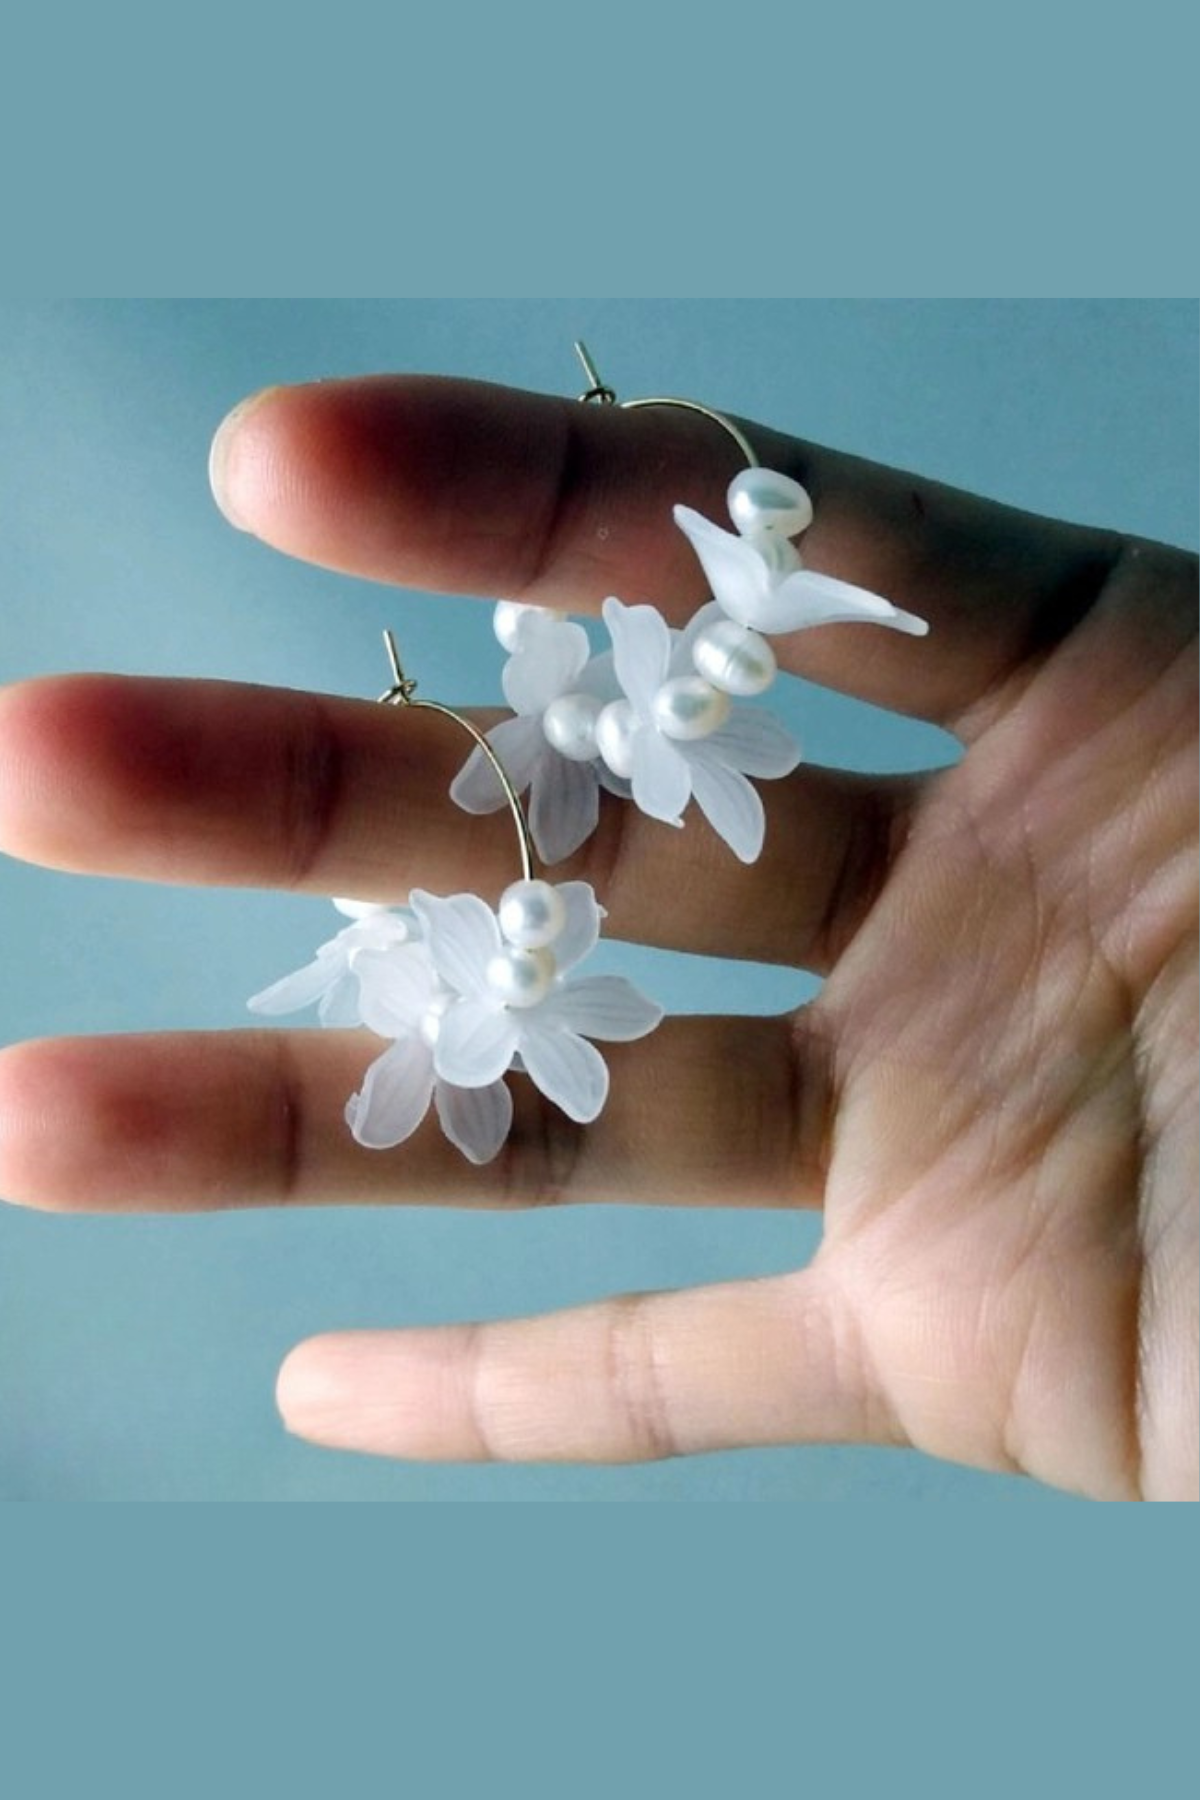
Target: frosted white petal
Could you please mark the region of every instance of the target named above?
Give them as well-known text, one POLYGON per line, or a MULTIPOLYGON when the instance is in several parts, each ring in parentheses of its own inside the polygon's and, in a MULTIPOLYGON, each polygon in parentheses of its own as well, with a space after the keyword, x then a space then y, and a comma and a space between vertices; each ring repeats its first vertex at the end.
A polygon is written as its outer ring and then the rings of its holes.
POLYGON ((362 918, 339 935, 351 949, 356 946, 378 948, 401 944, 419 937, 419 929, 415 917, 408 908, 398 909, 378 909, 362 918))
POLYGON ((617 776, 602 762, 597 762, 596 769, 598 782, 604 790, 623 800, 632 799, 632 788, 628 779, 617 776))
POLYGON ((760 854, 764 836, 764 815, 761 799, 745 776, 718 763, 697 759, 692 766, 693 796, 715 830, 744 863, 753 863, 760 854))
POLYGON ((543 1094, 577 1123, 587 1123, 596 1118, 604 1106, 609 1086, 609 1073, 603 1058, 593 1045, 568 1030, 544 1029, 534 1026, 523 1032, 521 1050, 526 1072, 543 1094))
POLYGON ((560 620, 530 619, 523 626, 518 649, 506 664, 502 673, 502 684, 506 699, 516 713, 524 715, 541 714, 553 699, 568 691, 588 661, 590 648, 586 632, 581 625, 560 620))
POLYGON ((643 812, 662 821, 678 825, 691 793, 689 766, 679 751, 652 727, 648 726, 637 733, 633 745, 632 793, 634 801, 643 812))
POLYGON ((552 752, 540 765, 531 787, 528 812, 529 824, 540 859, 547 864, 554 864, 573 854, 596 828, 599 814, 599 787, 596 765, 567 759, 552 752))
POLYGON ((778 778, 790 773, 801 760, 801 748, 791 732, 774 716, 761 709, 735 706, 727 722, 692 751, 692 763, 716 760, 749 775, 768 778, 778 778))
POLYGON ((454 1004, 443 1016, 434 1052, 436 1071, 440 1078, 457 1086, 479 1088, 497 1081, 509 1068, 518 1040, 518 1027, 510 1013, 477 1000, 467 999, 454 1004))
POLYGON ((637 713, 648 716, 654 694, 667 675, 671 648, 670 631, 665 621, 654 607, 646 605, 627 606, 613 596, 603 603, 602 615, 612 640, 615 673, 620 686, 637 713))
POLYGON ((386 910, 386 904, 367 901, 361 901, 345 897, 333 897, 332 905, 343 915, 356 920, 366 918, 382 910, 386 910))
POLYGON ((575 881, 559 884, 557 890, 566 907, 566 922, 553 947, 556 964, 561 975, 584 959, 591 952, 599 938, 604 909, 598 904, 593 888, 586 882, 575 881))
POLYGON ((624 976, 602 975, 582 978, 566 983, 552 994, 537 1011, 537 1028, 552 1025, 564 1028, 580 1036, 608 1041, 633 1041, 653 1031, 663 1017, 663 1008, 642 994, 624 976))
POLYGON ((437 972, 451 989, 460 995, 479 996, 486 992, 486 965, 502 948, 499 927, 494 912, 478 895, 464 894, 443 898, 414 889, 410 896, 412 907, 423 928, 430 955, 437 972))
POLYGON ((606 650, 590 660, 574 684, 574 690, 592 695, 606 703, 619 698, 622 692, 617 678, 612 650, 606 650))
POLYGON ((859 622, 875 623, 917 635, 927 633, 928 625, 913 615, 902 611, 880 596, 835 578, 806 569, 788 576, 772 589, 761 603, 758 619, 743 619, 764 632, 780 633, 832 623, 859 622))
POLYGON ((420 1040, 406 1039, 390 1047, 367 1069, 362 1088, 346 1105, 346 1119, 356 1140, 368 1148, 390 1148, 408 1138, 424 1118, 434 1089, 431 1052, 420 1040))
POLYGON ((436 990, 436 979, 424 945, 394 947, 390 951, 365 950, 354 953, 352 966, 359 985, 358 1005, 363 1024, 380 1036, 399 1038, 416 1032, 436 990))
POLYGON ((492 1161, 505 1142, 511 1125, 513 1106, 510 1090, 502 1080, 479 1088, 463 1088, 438 1080, 434 1088, 435 1105, 445 1135, 472 1164, 482 1165, 492 1161))
POLYGON ((826 575, 808 569, 804 574, 809 592, 830 606, 844 606, 850 609, 845 616, 849 619, 863 619, 915 636, 928 635, 929 623, 918 616, 899 608, 884 598, 826 575))
MULTIPOLYGON (((540 758, 549 750, 542 732, 540 719, 535 717, 517 717, 502 722, 487 733, 486 738, 519 793, 528 786, 536 771, 540 758)), ((507 804, 504 790, 494 770, 481 750, 476 747, 450 786, 450 797, 464 810, 473 814, 482 814, 497 810, 507 804)))
POLYGON ((675 522, 688 538, 708 580, 714 599, 725 613, 742 623, 762 629, 758 622, 758 612, 769 590, 770 577, 764 560, 746 540, 722 530, 691 508, 678 504, 674 509, 675 522))
POLYGON ((304 967, 285 976, 247 1000, 247 1008, 255 1013, 272 1016, 300 1010, 316 1003, 345 970, 341 958, 318 957, 304 967))
POLYGON ((362 1023, 358 980, 353 974, 347 973, 340 977, 327 991, 320 1001, 318 1008, 319 1021, 322 1027, 334 1029, 348 1029, 356 1027, 362 1023))

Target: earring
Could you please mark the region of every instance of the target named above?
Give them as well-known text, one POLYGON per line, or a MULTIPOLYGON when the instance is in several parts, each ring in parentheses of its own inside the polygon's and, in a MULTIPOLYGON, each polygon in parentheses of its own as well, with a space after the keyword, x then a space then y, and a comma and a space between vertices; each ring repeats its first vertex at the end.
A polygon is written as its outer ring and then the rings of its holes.
MULTIPOLYGON (((666 405, 699 414, 722 428, 736 443, 748 465, 730 484, 726 502, 735 531, 727 532, 687 506, 675 505, 672 515, 697 555, 713 596, 681 631, 670 627, 655 607, 607 598, 601 610, 612 649, 593 656, 585 630, 554 610, 501 600, 495 611, 495 634, 510 655, 501 676, 505 696, 515 715, 487 734, 521 792, 529 790, 530 825, 542 859, 552 864, 573 853, 596 828, 601 789, 632 800, 646 815, 678 827, 692 798, 739 859, 751 864, 761 852, 765 828, 762 802, 749 778, 778 779, 797 767, 801 747, 782 723, 750 703, 767 692, 778 668, 768 637, 824 624, 865 621, 918 636, 928 631, 927 622, 866 590, 806 568, 793 541, 812 523, 813 508, 806 490, 790 477, 761 467, 750 441, 732 419, 696 401, 656 396, 620 403, 624 409, 666 405)), ((467 812, 484 813, 504 804, 486 759, 476 750, 453 783, 452 796, 467 812)), ((584 345, 575 344, 590 384, 580 402, 618 405, 615 392, 602 382, 584 345)))
POLYGON ((575 974, 599 938, 604 913, 590 884, 578 880, 555 885, 536 876, 531 834, 514 781, 496 749, 467 719, 438 702, 416 699, 416 683, 403 672, 393 635, 384 635, 394 680, 379 702, 438 713, 470 734, 510 808, 518 836, 522 877, 504 890, 495 909, 474 892, 441 897, 415 888, 399 909, 339 898, 332 903, 352 921, 318 949, 312 962, 251 998, 249 1008, 263 1016, 287 1013, 316 1004, 322 1026, 364 1026, 389 1042, 346 1105, 346 1120, 355 1139, 368 1148, 392 1148, 412 1135, 433 1104, 445 1134, 471 1163, 485 1164, 498 1154, 510 1131, 514 1103, 504 1075, 519 1070, 570 1118, 584 1125, 599 1116, 609 1092, 609 1069, 592 1041, 633 1041, 655 1029, 664 1011, 621 976, 575 974))

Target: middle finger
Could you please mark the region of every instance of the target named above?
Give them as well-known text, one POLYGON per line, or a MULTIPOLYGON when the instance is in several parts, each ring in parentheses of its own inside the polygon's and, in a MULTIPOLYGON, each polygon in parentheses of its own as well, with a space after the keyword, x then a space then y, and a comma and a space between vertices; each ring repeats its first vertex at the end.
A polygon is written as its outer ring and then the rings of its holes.
MULTIPOLYGON (((469 746, 465 735, 436 715, 311 694, 220 682, 77 676, 29 681, 0 694, 0 846, 17 856, 59 869, 172 882, 279 887, 387 902, 405 898, 410 886, 497 895, 515 874, 511 823, 505 815, 467 820, 446 795, 469 746)), ((748 868, 695 816, 681 832, 646 818, 629 802, 607 801, 596 834, 552 877, 590 879, 609 914, 607 932, 649 945, 805 966, 822 973, 870 906, 919 785, 914 778, 868 778, 810 767, 761 786, 768 819, 765 850, 748 868)))

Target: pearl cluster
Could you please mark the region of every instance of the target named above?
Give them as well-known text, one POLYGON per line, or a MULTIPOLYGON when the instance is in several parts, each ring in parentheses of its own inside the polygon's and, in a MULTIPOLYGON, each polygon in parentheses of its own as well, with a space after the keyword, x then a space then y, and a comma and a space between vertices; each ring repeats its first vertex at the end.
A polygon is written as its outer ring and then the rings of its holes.
MULTIPOLYGON (((653 696, 651 712, 656 729, 676 742, 695 742, 719 730, 729 717, 732 699, 760 696, 772 685, 778 669, 774 652, 764 635, 728 617, 706 624, 691 645, 695 673, 666 679, 653 696)), ((800 559, 790 540, 811 524, 812 506, 804 487, 778 472, 756 468, 745 470, 730 484, 729 512, 739 534, 755 546, 774 573, 785 573, 800 567, 800 559)), ((589 693, 571 692, 556 697, 545 710, 541 727, 550 746, 569 761, 590 762, 599 757, 613 774, 628 780, 633 770, 633 742, 640 723, 628 700, 621 698, 606 704, 589 693)), ((504 647, 516 650, 521 616, 531 610, 506 601, 496 608, 495 633, 504 647)), ((531 968, 527 978, 531 990, 538 985, 531 968)), ((534 1004, 533 1000, 512 999, 508 1004, 534 1004)))
POLYGON ((543 880, 521 880, 507 887, 496 910, 505 947, 489 960, 485 971, 488 986, 507 1008, 523 1009, 535 1006, 547 997, 559 972, 552 947, 567 922, 566 904, 556 888, 543 880))

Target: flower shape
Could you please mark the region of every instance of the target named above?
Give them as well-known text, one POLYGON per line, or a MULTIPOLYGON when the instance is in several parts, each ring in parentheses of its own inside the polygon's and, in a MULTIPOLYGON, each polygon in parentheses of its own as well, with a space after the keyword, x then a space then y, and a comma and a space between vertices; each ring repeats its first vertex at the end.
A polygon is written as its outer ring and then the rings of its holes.
POLYGON ((721 617, 715 603, 701 609, 682 633, 673 633, 657 610, 649 605, 627 606, 612 596, 604 602, 603 618, 613 640, 615 673, 624 698, 608 711, 614 716, 610 754, 621 756, 621 770, 628 768, 634 801, 648 815, 679 826, 689 800, 694 798, 714 828, 744 862, 754 862, 761 850, 764 832, 763 802, 746 776, 777 778, 789 773, 800 760, 800 748, 786 728, 769 714, 743 705, 695 671, 697 645, 721 617))
POLYGON ((523 1069, 546 1096, 580 1124, 596 1118, 608 1093, 608 1068, 589 1040, 630 1041, 653 1031, 663 1012, 621 976, 567 977, 598 941, 602 911, 589 884, 523 880, 507 889, 496 912, 475 894, 439 898, 416 890, 404 915, 356 902, 335 902, 356 921, 318 951, 314 961, 249 1002, 257 1012, 280 1013, 319 1003, 323 1024, 364 1025, 390 1044, 370 1065, 344 1113, 355 1140, 369 1148, 393 1148, 413 1134, 433 1104, 445 1135, 474 1164, 488 1163, 500 1150, 512 1125, 513 1101, 503 1077, 510 1068, 523 1069))
POLYGON ((663 1012, 621 976, 571 977, 571 971, 595 947, 603 914, 588 883, 521 881, 508 888, 495 912, 478 895, 462 894, 443 899, 415 890, 410 901, 421 923, 433 968, 453 998, 441 1014, 433 1048, 433 1068, 440 1079, 462 1089, 488 1089, 511 1067, 521 1067, 543 1094, 577 1123, 591 1122, 603 1108, 609 1085, 608 1067, 589 1039, 629 1042, 653 1031, 663 1012))
POLYGON ((331 1027, 352 1027, 361 1023, 358 980, 352 968, 354 955, 363 949, 384 950, 411 940, 418 932, 415 916, 407 909, 392 910, 380 905, 348 899, 334 899, 334 907, 354 921, 317 949, 313 961, 253 996, 247 1003, 250 1011, 269 1016, 291 1013, 317 1003, 321 1025, 331 1027))
MULTIPOLYGON (((573 853, 595 830, 599 813, 599 788, 604 785, 625 793, 598 758, 591 726, 605 703, 617 695, 610 657, 593 658, 584 628, 544 609, 501 601, 496 610, 497 635, 512 652, 501 676, 505 695, 516 716, 489 730, 486 737, 518 794, 529 790, 528 815, 530 829, 541 860, 552 865, 573 853)), ((451 796, 464 810, 476 814, 498 810, 506 803, 503 788, 481 749, 474 750, 451 786, 451 796)))
POLYGON ((861 588, 805 568, 798 551, 789 540, 803 532, 812 521, 812 505, 801 485, 774 471, 754 467, 739 474, 730 485, 727 502, 737 532, 726 532, 687 506, 675 505, 674 520, 687 536, 707 576, 716 603, 728 618, 755 632, 777 634, 829 623, 868 621, 919 636, 929 631, 926 621, 861 588))
POLYGON ((361 1020, 376 1034, 393 1042, 366 1070, 361 1089, 348 1100, 345 1115, 355 1139, 368 1148, 391 1148, 408 1139, 424 1119, 432 1100, 445 1135, 475 1165, 491 1161, 506 1140, 512 1119, 512 1098, 507 1086, 499 1077, 483 1085, 459 1087, 440 1078, 435 1067, 435 1049, 443 1018, 455 996, 440 980, 425 942, 405 946, 356 951, 352 964, 361 989, 361 1020))

